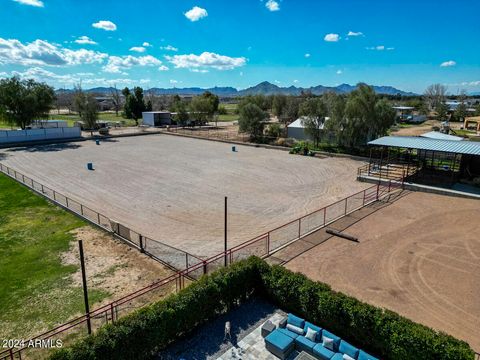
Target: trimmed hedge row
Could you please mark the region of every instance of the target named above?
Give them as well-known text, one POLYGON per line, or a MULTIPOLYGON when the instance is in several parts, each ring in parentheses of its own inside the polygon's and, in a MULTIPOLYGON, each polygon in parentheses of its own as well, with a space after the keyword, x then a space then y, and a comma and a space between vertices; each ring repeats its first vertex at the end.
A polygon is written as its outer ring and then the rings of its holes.
POLYGON ((324 327, 355 345, 384 359, 399 360, 474 360, 474 353, 466 343, 413 322, 395 313, 372 306, 332 290, 328 285, 310 280, 301 274, 294 273, 280 266, 271 266, 258 258, 252 257, 247 260, 236 263, 201 279, 180 292, 150 306, 144 308, 100 329, 97 333, 53 354, 50 359, 57 360, 111 359, 146 359, 187 333, 186 329, 192 330, 243 302, 253 296, 263 295, 283 309, 303 317, 307 320, 324 327))
POLYGON ((150 359, 154 353, 164 348, 190 330, 195 328, 240 304, 253 295, 261 284, 258 274, 258 259, 253 259, 236 263, 229 267, 218 271, 209 276, 203 277, 178 293, 169 296, 165 299, 154 304, 143 308, 120 319, 115 323, 104 326, 94 334, 76 343, 72 347, 62 349, 53 354, 49 359, 62 360, 110 359, 114 360, 125 359, 150 359))
POLYGON ((263 286, 270 301, 278 305, 284 310, 294 313, 313 323, 325 328, 368 352, 379 356, 383 359, 400 360, 474 360, 474 353, 467 343, 409 320, 393 312, 379 308, 332 290, 328 285, 310 280, 302 274, 294 273, 280 266, 271 267, 262 265, 260 269, 263 286))

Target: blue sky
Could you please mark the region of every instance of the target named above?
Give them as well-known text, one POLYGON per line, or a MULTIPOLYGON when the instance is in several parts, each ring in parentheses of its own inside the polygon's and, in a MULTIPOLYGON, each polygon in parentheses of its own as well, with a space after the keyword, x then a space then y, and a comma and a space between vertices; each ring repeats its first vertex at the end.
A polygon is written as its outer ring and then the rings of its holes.
POLYGON ((152 87, 229 86, 244 88, 265 80, 284 86, 336 85, 343 83, 354 84, 361 81, 377 85, 391 85, 404 90, 422 92, 430 84, 438 82, 448 84, 450 92, 455 93, 461 89, 480 92, 480 26, 479 22, 480 0, 404 0, 400 1, 386 0, 262 0, 139 0, 135 1, 111 0, 0 0, 0 77, 15 75, 41 80, 57 87, 70 87, 80 80, 85 88, 115 84, 119 87, 138 85, 148 88, 152 87))

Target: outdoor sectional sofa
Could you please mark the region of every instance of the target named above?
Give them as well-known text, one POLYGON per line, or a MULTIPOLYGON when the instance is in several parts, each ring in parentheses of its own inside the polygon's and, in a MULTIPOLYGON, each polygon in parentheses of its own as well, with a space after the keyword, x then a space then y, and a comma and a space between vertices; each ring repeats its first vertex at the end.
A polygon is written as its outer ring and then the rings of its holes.
POLYGON ((355 347, 339 337, 330 332, 304 320, 292 314, 288 314, 288 316, 280 322, 279 327, 265 337, 265 343, 267 350, 281 359, 285 359, 295 348, 298 351, 304 351, 318 359, 325 360, 380 360, 355 347))

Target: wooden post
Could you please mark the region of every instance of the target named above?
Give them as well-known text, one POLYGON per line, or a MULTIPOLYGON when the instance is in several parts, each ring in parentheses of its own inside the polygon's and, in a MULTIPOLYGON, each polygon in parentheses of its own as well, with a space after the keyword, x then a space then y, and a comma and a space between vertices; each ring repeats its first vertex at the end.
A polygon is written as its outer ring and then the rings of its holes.
POLYGON ((90 313, 89 308, 88 293, 86 277, 85 263, 84 259, 83 244, 82 240, 78 240, 79 248, 80 258, 82 277, 83 290, 84 296, 85 310, 87 322, 87 327, 88 333, 90 336, 91 332, 91 328, 90 313))

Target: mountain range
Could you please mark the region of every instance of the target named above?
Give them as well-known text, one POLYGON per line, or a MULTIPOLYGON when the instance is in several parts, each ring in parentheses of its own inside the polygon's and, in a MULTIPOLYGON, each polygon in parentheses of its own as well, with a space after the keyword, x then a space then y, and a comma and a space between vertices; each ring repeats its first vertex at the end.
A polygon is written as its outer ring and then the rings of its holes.
MULTIPOLYGON (((221 97, 230 97, 261 94, 266 95, 282 94, 289 95, 299 95, 303 92, 311 92, 312 94, 319 95, 329 92, 334 92, 340 94, 345 94, 355 90, 357 86, 347 84, 343 84, 332 87, 320 85, 306 88, 293 86, 287 87, 281 87, 266 81, 264 81, 252 87, 240 90, 233 87, 222 87, 202 88, 198 87, 180 88, 150 88, 144 92, 148 94, 161 95, 199 95, 206 91, 210 92, 221 97)), ((380 94, 392 95, 413 96, 417 94, 400 90, 391 86, 373 86, 376 92, 380 94)), ((85 91, 90 93, 103 94, 110 94, 113 88, 103 87, 96 87, 85 91)), ((68 90, 58 90, 61 91, 70 91, 68 90)))

